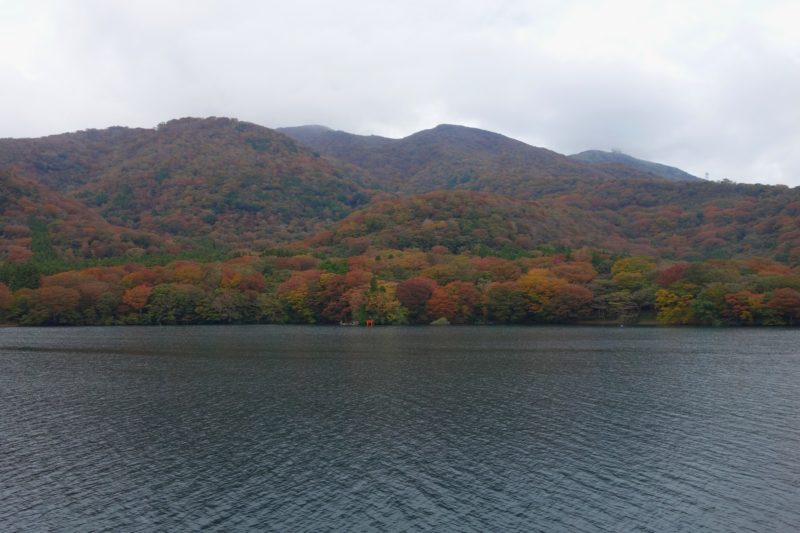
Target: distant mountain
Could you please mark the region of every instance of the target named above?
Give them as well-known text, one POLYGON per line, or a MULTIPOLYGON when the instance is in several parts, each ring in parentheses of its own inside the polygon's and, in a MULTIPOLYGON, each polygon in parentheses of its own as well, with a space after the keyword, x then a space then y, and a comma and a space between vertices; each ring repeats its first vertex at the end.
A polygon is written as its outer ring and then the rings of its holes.
POLYGON ((679 181, 698 181, 702 179, 690 174, 680 169, 662 164, 644 160, 638 159, 618 151, 589 150, 568 156, 576 160, 601 165, 624 165, 640 171, 651 173, 667 179, 679 181))
MULTIPOLYGON (((318 126, 303 126, 278 130, 324 155, 353 164, 371 175, 385 189, 402 193, 417 193, 440 189, 460 188, 510 194, 536 195, 530 188, 533 183, 549 188, 565 184, 574 179, 592 181, 617 179, 621 176, 618 169, 587 164, 543 148, 534 147, 499 134, 475 128, 452 125, 440 125, 432 129, 421 131, 401 139, 355 135, 318 126)), ((654 175, 625 168, 623 172, 625 179, 653 179, 654 175)))
MULTIPOLYGON (((304 126, 279 128, 276 130, 296 140, 301 143, 325 154, 332 155, 335 151, 341 155, 351 154, 361 161, 370 159, 374 156, 365 152, 384 148, 392 144, 395 139, 372 135, 367 136, 351 134, 346 132, 336 130, 320 125, 306 125, 304 126)), ((349 160, 351 157, 339 157, 343 160, 349 160)))
POLYGON ((251 247, 293 238, 318 230, 322 224, 337 220, 368 201, 371 195, 367 179, 316 155, 281 133, 253 124, 225 118, 186 119, 168 121, 154 129, 113 128, 65 134, 37 139, 0 139, 0 168, 14 168, 16 172, 85 205, 110 223, 129 228, 170 235, 190 241, 202 238, 210 239, 221 245, 251 247))

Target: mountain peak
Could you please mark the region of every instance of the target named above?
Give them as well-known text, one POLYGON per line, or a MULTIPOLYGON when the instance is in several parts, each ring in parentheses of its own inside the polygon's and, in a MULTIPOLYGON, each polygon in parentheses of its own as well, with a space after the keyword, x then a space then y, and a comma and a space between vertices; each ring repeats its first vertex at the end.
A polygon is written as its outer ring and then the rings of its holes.
POLYGON ((448 130, 461 131, 472 130, 479 131, 483 131, 476 128, 466 126, 446 123, 442 123, 431 129, 435 130, 444 131, 448 130))
POLYGON ((450 124, 440 124, 428 130, 423 130, 417 133, 431 132, 440 133, 482 135, 504 137, 500 134, 478 128, 469 126, 450 124))
POLYGON ((500 134, 478 128, 460 125, 448 124, 440 124, 432 128, 417 132, 406 137, 401 140, 421 140, 439 142, 451 142, 464 143, 464 147, 469 147, 492 150, 501 145, 515 144, 522 146, 528 146, 523 143, 500 134))
POLYGON ((311 132, 316 133, 332 132, 335 131, 334 129, 324 125, 314 124, 309 124, 305 125, 295 126, 293 127, 279 128, 279 130, 283 129, 284 130, 305 131, 311 133, 311 132))

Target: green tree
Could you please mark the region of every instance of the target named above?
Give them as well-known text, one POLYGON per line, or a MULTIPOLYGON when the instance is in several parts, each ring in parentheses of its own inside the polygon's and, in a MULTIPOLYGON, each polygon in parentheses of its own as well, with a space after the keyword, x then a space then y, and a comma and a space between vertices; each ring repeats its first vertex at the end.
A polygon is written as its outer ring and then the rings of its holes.
POLYGON ((505 282, 492 284, 488 289, 486 302, 489 321, 493 322, 506 323, 514 323, 523 321, 527 317, 529 306, 529 301, 524 290, 513 282, 505 282))
POLYGON ((197 309, 204 296, 203 290, 196 286, 176 283, 157 285, 151 293, 146 309, 146 314, 151 322, 159 324, 189 324, 201 322, 197 309))

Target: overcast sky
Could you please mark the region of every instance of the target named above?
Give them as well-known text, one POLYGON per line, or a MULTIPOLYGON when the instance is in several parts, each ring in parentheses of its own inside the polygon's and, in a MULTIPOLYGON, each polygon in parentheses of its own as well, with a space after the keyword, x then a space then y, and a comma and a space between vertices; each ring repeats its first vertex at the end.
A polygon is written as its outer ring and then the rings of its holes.
POLYGON ((301 1, 0 0, 0 137, 34 136, 114 125, 152 127, 165 120, 185 116, 230 116, 271 127, 316 123, 356 133, 399 137, 443 123, 463 124, 491 130, 566 154, 589 149, 619 149, 635 156, 678 166, 696 175, 737 181, 800 185, 800 1, 500 1, 454 0, 396 1, 301 1))

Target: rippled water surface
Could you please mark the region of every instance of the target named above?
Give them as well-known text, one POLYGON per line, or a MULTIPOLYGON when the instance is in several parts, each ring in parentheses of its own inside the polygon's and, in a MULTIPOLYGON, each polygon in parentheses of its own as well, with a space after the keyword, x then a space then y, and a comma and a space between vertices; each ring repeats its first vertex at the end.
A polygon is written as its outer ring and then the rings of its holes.
POLYGON ((652 531, 795 531, 800 529, 800 332, 792 330, 599 328, 362 328, 255 326, 251 327, 0 329, 0 530, 261 530, 652 531))

